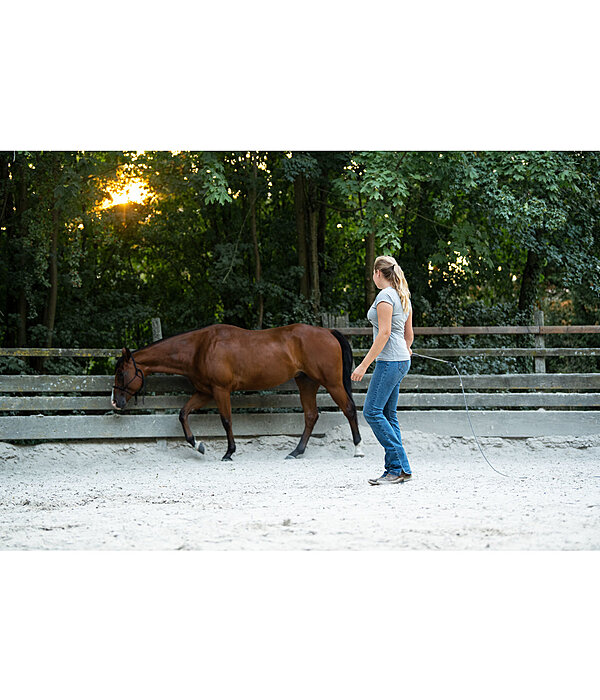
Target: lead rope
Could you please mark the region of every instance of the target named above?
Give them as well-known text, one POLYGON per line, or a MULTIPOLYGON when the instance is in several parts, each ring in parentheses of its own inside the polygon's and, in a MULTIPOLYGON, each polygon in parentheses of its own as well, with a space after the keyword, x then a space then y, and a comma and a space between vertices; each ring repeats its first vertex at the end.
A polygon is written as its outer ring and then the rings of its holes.
MULTIPOLYGON (((491 468, 497 473, 505 477, 511 478, 510 476, 499 471, 490 463, 483 451, 473 427, 470 416, 461 374, 455 364, 449 361, 438 358, 422 355, 413 351, 411 355, 427 359, 442 362, 451 365, 459 376, 466 412, 470 427, 478 447, 484 459, 491 468)), ((524 476, 520 476, 515 478, 524 479, 529 478, 524 476)))

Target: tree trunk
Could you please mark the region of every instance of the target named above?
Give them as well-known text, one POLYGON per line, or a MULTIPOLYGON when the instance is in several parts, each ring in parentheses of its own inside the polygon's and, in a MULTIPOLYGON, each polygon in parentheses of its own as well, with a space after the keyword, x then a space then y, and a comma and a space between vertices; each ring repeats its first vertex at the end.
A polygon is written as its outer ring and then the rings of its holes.
POLYGON ((304 186, 304 179, 302 175, 298 175, 294 181, 294 187, 297 236, 297 243, 298 265, 302 268, 303 272, 300 283, 300 292, 303 297, 308 298, 309 294, 308 273, 308 263, 306 237, 305 197, 304 186))
POLYGON ((308 251, 309 273, 309 297, 311 301, 312 310, 316 321, 320 316, 320 283, 318 245, 318 224, 319 210, 317 204, 317 186, 315 181, 310 181, 305 188, 305 217, 308 224, 308 251))
POLYGON ((538 299, 538 284, 542 267, 541 259, 537 253, 532 250, 528 250, 527 260, 524 268, 519 297, 518 307, 519 311, 527 314, 532 319, 534 308, 538 299))
POLYGON ((25 347, 27 343, 27 302, 25 288, 20 286, 19 290, 18 303, 18 319, 17 342, 17 347, 25 347))
MULTIPOLYGON (((57 255, 59 231, 59 208, 56 196, 53 197, 52 219, 52 224, 49 257, 49 286, 44 313, 43 322, 47 329, 46 340, 46 347, 52 347, 57 303, 58 285, 58 272, 57 255)), ((53 182, 58 184, 61 174, 61 165, 60 154, 56 153, 53 168, 53 182)), ((40 358, 42 367, 40 371, 43 370, 43 358, 40 358)))
POLYGON ((57 258, 59 219, 58 211, 56 201, 52 213, 52 228, 50 248, 49 269, 49 288, 45 312, 44 323, 47 329, 46 347, 52 347, 57 303, 58 285, 58 271, 57 258))
MULTIPOLYGON (((1 182, 0 221, 0 228, 5 230, 5 236, 0 231, 0 238, 2 245, 0 252, 2 259, 6 261, 7 278, 10 279, 11 255, 11 241, 14 235, 13 228, 13 199, 11 183, 9 177, 9 154, 0 154, 0 178, 1 182)), ((8 345, 12 344, 9 337, 9 318, 11 310, 11 302, 10 285, 5 283, 1 312, 1 316, 4 322, 4 344, 8 345)))
MULTIPOLYGON (((324 184, 319 201, 317 232, 317 242, 319 273, 319 298, 321 299, 323 295, 322 283, 324 270, 325 252, 325 244, 327 217, 327 199, 328 197, 327 182, 324 178, 324 184)), ((327 178, 327 170, 323 173, 327 178)))
MULTIPOLYGON (((24 256, 24 246, 23 242, 26 235, 24 217, 24 213, 26 208, 27 188, 25 166, 21 157, 15 170, 17 177, 15 203, 15 219, 17 238, 22 240, 19 242, 20 252, 20 256, 24 256)), ((18 313, 17 346, 24 347, 27 342, 27 302, 25 282, 23 270, 17 271, 16 284, 18 300, 18 313)))
POLYGON ((320 284, 318 248, 318 209, 309 208, 309 228, 310 272, 310 282, 311 286, 310 295, 314 316, 318 319, 320 315, 320 284))
POLYGON ((5 222, 8 218, 10 189, 9 172, 9 161, 8 156, 0 152, 0 226, 6 226, 5 222))
MULTIPOLYGON (((253 156, 251 162, 253 166, 253 175, 251 189, 251 226, 255 263, 255 282, 260 286, 261 278, 261 262, 257 234, 256 211, 257 191, 258 167, 253 156)), ((257 326, 260 330, 263 324, 264 304, 264 300, 262 291, 258 291, 258 317, 257 326)))
MULTIPOLYGON (((365 260, 364 277, 365 299, 365 316, 373 303, 376 293, 372 277, 375 258, 375 231, 372 229, 367 232, 365 240, 365 260)), ((360 217, 364 220, 364 215, 362 209, 362 199, 360 193, 359 194, 360 217)))

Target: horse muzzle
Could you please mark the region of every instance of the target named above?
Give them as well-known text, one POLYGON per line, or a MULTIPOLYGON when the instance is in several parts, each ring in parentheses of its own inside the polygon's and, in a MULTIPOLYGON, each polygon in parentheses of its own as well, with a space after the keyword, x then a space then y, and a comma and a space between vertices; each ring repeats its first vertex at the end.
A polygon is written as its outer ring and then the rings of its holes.
POLYGON ((114 392, 114 388, 113 391, 111 395, 111 404, 114 409, 119 410, 119 411, 124 409, 126 404, 126 399, 125 401, 124 397, 119 397, 115 400, 114 392))

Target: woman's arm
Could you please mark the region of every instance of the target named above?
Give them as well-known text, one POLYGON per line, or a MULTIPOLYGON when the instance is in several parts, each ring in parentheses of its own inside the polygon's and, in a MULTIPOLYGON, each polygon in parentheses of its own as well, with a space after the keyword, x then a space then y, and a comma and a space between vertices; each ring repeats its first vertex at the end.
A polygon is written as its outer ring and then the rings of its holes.
POLYGON ((411 346, 414 340, 414 333, 412 323, 412 306, 405 324, 404 329, 404 336, 410 355, 412 356, 411 346))
POLYGON ((377 306, 377 314, 379 330, 377 335, 369 351, 364 359, 355 369, 351 376, 352 381, 360 381, 363 377, 371 363, 376 359, 383 349, 387 342, 391 334, 391 329, 393 309, 393 305, 382 300, 377 306))

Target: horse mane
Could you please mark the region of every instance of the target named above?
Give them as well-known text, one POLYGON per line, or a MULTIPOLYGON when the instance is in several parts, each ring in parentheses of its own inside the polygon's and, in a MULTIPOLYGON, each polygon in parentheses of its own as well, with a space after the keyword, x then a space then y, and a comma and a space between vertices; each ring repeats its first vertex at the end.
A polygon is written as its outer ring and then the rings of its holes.
MULTIPOLYGON (((209 326, 202 327, 193 329, 179 333, 169 337, 160 339, 149 344, 141 347, 135 350, 130 350, 132 355, 137 352, 154 346, 167 340, 169 340, 200 330, 210 327, 209 326)), ((124 359, 122 355, 117 361, 115 369, 117 369, 123 363, 124 359)), ((216 325, 215 323, 210 325, 216 325)))

